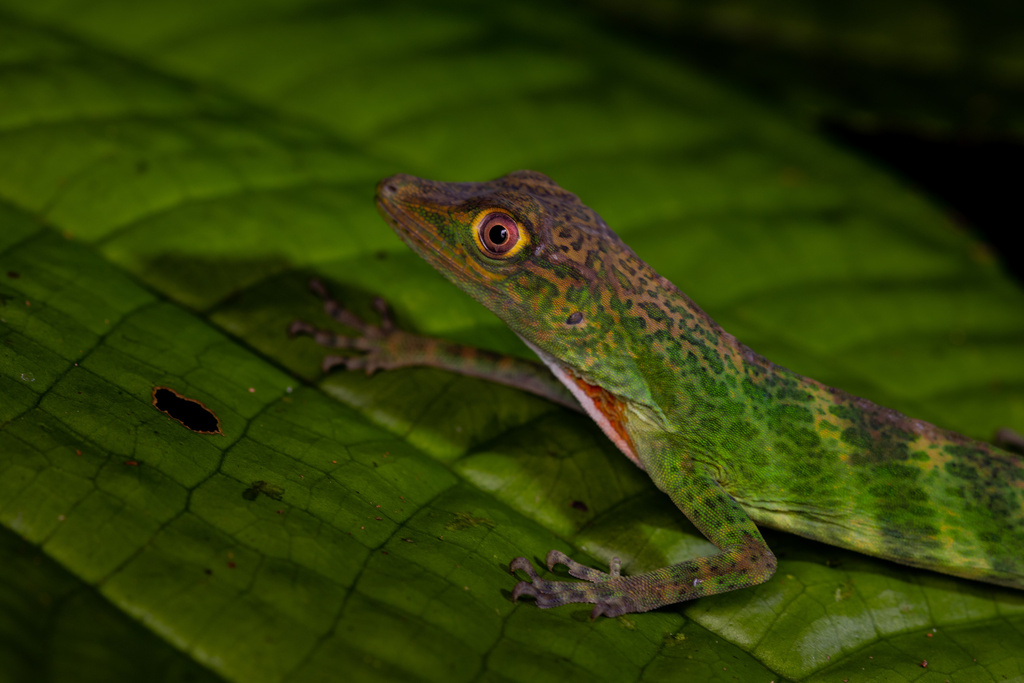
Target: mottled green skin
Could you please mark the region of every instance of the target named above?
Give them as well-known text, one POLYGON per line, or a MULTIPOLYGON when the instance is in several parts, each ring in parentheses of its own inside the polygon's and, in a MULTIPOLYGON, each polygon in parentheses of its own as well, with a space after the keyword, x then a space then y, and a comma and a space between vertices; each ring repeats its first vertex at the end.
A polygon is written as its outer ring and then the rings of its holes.
POLYGON ((642 261, 579 199, 539 173, 520 171, 487 183, 438 183, 400 174, 380 182, 377 205, 402 238, 445 276, 499 316, 558 369, 610 393, 622 408, 618 421, 629 438, 626 450, 722 553, 636 577, 618 577, 570 564, 570 572, 594 583, 544 581, 532 574, 516 591, 534 595, 542 607, 579 601, 596 603, 595 613, 614 615, 756 584, 770 577, 776 565, 754 522, 901 563, 1024 589, 1024 460, 1001 449, 902 415, 777 366, 736 341, 681 292, 642 261), (476 218, 492 210, 504 211, 517 222, 530 243, 511 258, 500 261, 483 254, 474 236, 476 218))

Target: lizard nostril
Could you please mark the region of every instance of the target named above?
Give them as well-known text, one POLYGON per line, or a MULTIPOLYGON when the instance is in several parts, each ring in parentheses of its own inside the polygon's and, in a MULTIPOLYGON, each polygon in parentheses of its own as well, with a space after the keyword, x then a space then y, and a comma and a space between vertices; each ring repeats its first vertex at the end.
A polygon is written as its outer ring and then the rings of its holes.
POLYGON ((401 184, 401 180, 399 176, 391 176, 385 178, 380 181, 377 187, 377 191, 379 195, 390 197, 396 195, 399 191, 401 184))

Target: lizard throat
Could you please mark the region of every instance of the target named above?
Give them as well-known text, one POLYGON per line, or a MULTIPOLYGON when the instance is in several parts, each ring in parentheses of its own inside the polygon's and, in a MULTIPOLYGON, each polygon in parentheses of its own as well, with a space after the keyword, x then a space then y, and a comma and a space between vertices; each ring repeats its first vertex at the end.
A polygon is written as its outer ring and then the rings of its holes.
POLYGON ((577 377, 553 358, 520 335, 526 345, 537 354, 558 380, 566 386, 587 413, 598 425, 610 440, 635 464, 642 469, 645 469, 636 454, 633 444, 625 427, 624 414, 627 406, 623 401, 600 386, 593 385, 577 377))

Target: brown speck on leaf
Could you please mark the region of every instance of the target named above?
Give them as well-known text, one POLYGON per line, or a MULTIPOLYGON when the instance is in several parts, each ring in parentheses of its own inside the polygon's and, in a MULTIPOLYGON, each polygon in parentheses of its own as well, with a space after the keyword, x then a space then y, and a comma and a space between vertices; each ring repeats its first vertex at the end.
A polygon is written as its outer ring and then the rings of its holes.
POLYGON ((12 279, 16 279, 20 278, 20 273, 19 273, 15 271, 7 271, 7 277, 8 277, 12 279))
POLYGON ((128 466, 138 466, 138 462, 134 460, 126 460, 128 461, 124 461, 124 464, 128 466))
POLYGON ((459 512, 452 515, 451 520, 444 526, 447 530, 452 531, 461 530, 476 527, 482 525, 488 528, 495 528, 495 523, 487 517, 476 517, 467 512, 459 512))
POLYGON ((76 449, 75 452, 76 456, 82 456, 82 452, 80 449, 76 449))
POLYGON ((921 664, 919 665, 923 668, 927 668, 928 664, 927 660, 922 660, 921 664))
POLYGON ((588 506, 582 501, 575 500, 571 504, 572 508, 582 512, 588 512, 589 510, 588 506))
POLYGON ((227 564, 228 567, 232 569, 236 568, 236 563, 233 561, 229 561, 227 564))
POLYGON ((241 494, 245 500, 254 501, 262 494, 272 499, 281 501, 286 489, 265 481, 260 480, 254 482, 241 494))
POLYGON ((377 517, 373 518, 377 521, 382 521, 382 517, 377 516, 377 517))
POLYGON ((25 306, 28 307, 30 307, 31 306, 31 302, 28 300, 25 301, 25 306))

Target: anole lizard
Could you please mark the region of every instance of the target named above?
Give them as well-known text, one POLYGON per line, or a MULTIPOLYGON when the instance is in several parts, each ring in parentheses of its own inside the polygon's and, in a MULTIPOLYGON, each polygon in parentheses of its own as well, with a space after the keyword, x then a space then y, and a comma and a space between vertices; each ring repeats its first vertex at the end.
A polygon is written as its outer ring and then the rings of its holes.
POLYGON ((607 573, 581 565, 557 550, 547 553, 548 568, 561 563, 582 583, 541 579, 525 557, 514 558, 509 568, 529 576, 514 587, 513 599, 530 594, 542 608, 574 603, 594 603, 593 615, 617 616, 758 584, 772 577, 777 560, 759 533, 757 523, 904 564, 1016 588, 1024 588, 1024 457, 911 418, 775 365, 737 341, 678 289, 635 255, 591 208, 539 172, 519 171, 487 183, 444 183, 398 174, 379 183, 376 198, 380 213, 407 244, 448 279, 494 312, 538 355, 551 374, 536 364, 406 333, 395 327, 381 302, 382 324, 368 325, 333 301, 319 283, 312 284, 335 319, 362 332, 354 339, 294 322, 292 334, 311 334, 323 345, 365 351, 364 356, 328 357, 324 365, 373 370, 413 365, 434 365, 511 384, 574 407, 581 407, 628 458, 640 467, 718 549, 718 553, 635 576, 623 576, 616 558, 607 573))

